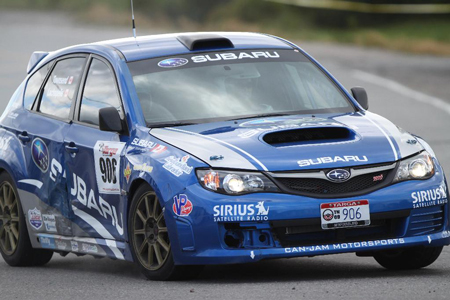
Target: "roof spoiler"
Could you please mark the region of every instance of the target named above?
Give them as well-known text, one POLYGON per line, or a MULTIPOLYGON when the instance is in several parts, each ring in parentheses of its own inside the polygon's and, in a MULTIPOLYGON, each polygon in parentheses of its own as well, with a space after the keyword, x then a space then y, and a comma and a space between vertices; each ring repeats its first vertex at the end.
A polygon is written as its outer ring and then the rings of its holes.
POLYGON ((33 52, 30 58, 27 68, 27 74, 29 74, 40 61, 50 53, 48 52, 38 51, 34 51, 36 52, 33 52))

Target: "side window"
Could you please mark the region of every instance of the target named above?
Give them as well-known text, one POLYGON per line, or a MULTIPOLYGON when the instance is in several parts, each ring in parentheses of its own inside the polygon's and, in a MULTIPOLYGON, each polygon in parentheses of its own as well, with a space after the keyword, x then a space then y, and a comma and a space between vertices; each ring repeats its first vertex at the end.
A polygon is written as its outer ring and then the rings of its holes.
POLYGON ((52 64, 53 63, 48 63, 42 67, 29 78, 26 89, 24 97, 24 107, 29 110, 31 110, 33 104, 36 98, 40 88, 52 64))
POLYGON ((39 109, 40 112, 65 119, 69 118, 71 104, 75 97, 78 85, 82 75, 83 68, 85 64, 85 58, 78 57, 76 58, 70 58, 58 61, 50 76, 47 81, 43 91, 39 109))
POLYGON ((99 120, 98 113, 101 108, 110 107, 114 107, 121 112, 121 102, 117 90, 113 72, 111 70, 104 62, 94 58, 91 63, 84 89, 80 108, 79 121, 95 125, 99 125, 99 120))

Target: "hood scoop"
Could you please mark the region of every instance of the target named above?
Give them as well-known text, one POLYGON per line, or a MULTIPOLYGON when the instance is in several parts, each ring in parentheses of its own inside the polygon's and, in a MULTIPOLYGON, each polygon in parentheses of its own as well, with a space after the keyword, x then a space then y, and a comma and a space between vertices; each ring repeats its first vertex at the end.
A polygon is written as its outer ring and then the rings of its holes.
POLYGON ((323 127, 318 128, 307 128, 273 132, 264 135, 262 139, 268 144, 277 147, 297 145, 319 144, 328 143, 351 142, 359 139, 355 132, 345 127, 323 127))

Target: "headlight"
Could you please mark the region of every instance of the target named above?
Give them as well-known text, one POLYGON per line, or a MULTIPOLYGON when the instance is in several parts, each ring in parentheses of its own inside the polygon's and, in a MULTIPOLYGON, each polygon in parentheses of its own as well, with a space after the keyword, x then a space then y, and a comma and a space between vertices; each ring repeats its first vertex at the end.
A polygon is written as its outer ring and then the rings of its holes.
POLYGON ((204 188, 220 193, 236 195, 259 192, 278 192, 279 190, 277 186, 269 179, 264 175, 260 173, 254 172, 229 171, 206 169, 198 169, 196 173, 199 181, 204 188))
POLYGON ((398 168, 393 182, 398 182, 406 180, 415 180, 413 179, 421 180, 431 178, 435 172, 434 165, 431 155, 426 151, 424 151, 419 154, 410 158, 405 159, 400 161, 400 164, 398 168))

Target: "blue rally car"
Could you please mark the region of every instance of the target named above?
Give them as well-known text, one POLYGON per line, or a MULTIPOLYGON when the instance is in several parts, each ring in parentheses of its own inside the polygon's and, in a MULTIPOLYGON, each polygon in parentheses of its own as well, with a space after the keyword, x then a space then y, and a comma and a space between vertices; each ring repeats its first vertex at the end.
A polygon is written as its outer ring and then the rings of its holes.
POLYGON ((76 46, 49 53, 36 51, 30 58, 27 77, 14 94, 0 121, 0 249, 4 259, 11 266, 42 265, 48 262, 54 253, 102 256, 135 262, 147 278, 158 280, 183 279, 195 276, 205 264, 249 263, 267 259, 296 257, 351 252, 361 256, 372 256, 387 269, 414 269, 427 266, 437 259, 444 245, 450 244, 448 193, 444 172, 431 148, 424 140, 405 131, 368 110, 367 93, 361 88, 352 88, 352 96, 316 61, 296 45, 277 37, 250 33, 185 33, 115 40, 76 46))

